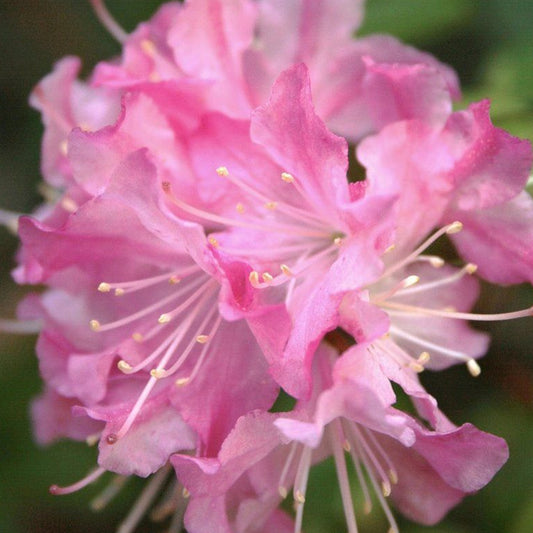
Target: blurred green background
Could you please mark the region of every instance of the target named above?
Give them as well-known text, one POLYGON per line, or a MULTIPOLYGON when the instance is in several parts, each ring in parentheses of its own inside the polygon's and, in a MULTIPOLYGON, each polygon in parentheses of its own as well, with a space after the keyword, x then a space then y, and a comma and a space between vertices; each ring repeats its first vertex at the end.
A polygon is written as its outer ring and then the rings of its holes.
MULTIPOLYGON (((366 21, 360 33, 387 32, 432 53, 458 70, 463 85, 465 98, 461 105, 487 96, 493 100, 492 115, 494 123, 518 136, 533 138, 533 1, 525 0, 368 0, 366 21)), ((401 521, 403 533, 430 531, 437 533, 530 533, 533 529, 533 326, 531 319, 491 326, 494 341, 489 355, 482 362, 483 373, 475 380, 461 367, 435 375, 423 374, 425 385, 438 397, 441 407, 456 424, 471 421, 483 429, 507 438, 512 453, 509 462, 486 489, 467 499, 438 526, 426 528, 401 521)), ((77 443, 63 442, 42 450, 33 443, 28 411, 30 402, 41 389, 33 347, 35 339, 1 335, 0 342, 0 532, 11 533, 112 532, 143 484, 136 479, 104 512, 93 513, 87 504, 98 491, 94 486, 72 496, 51 497, 47 490, 51 483, 67 484, 81 478, 94 464, 96 450, 77 443)), ((99 24, 85 0, 1 0, 0 5, 0 33, 2 56, 0 63, 0 207, 28 213, 38 202, 40 117, 27 106, 28 93, 38 80, 50 71, 54 61, 67 54, 82 56, 86 74, 97 61, 119 53, 118 45, 99 24)), ((314 470, 305 515, 307 533, 335 533, 345 531, 333 469, 327 462, 314 470)), ((0 227, 1 317, 12 317, 21 292, 9 279, 17 240, 0 227)), ((532 304, 533 292, 528 286, 484 290, 479 307, 484 311, 518 309, 532 304)), ((109 8, 128 31, 149 16, 162 1, 108 0, 109 8)), ((362 533, 388 530, 379 510, 360 520, 362 533)), ((158 531, 157 527, 145 520, 138 531, 158 531)))

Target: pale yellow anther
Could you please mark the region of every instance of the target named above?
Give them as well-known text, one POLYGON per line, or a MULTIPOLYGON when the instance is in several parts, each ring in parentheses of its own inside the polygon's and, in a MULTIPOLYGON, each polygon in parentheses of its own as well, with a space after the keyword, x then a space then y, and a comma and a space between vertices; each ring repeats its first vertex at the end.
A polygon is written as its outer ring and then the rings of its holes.
POLYGON ((89 322, 90 326, 93 331, 97 331, 100 329, 101 325, 99 321, 94 319, 89 322))
POLYGON ((288 277, 291 277, 293 274, 289 267, 285 264, 281 264, 280 267, 281 272, 288 277))
POLYGON ((251 271, 249 275, 249 280, 252 285, 252 286, 256 287, 260 284, 259 277, 259 273, 256 271, 251 271))
POLYGON ((208 342, 209 338, 209 335, 201 334, 203 335, 198 335, 196 338, 196 342, 200 344, 204 344, 208 342))
POLYGON ((279 486, 278 488, 278 492, 282 499, 284 499, 288 496, 288 492, 287 488, 283 486, 279 486))
POLYGON ((132 338, 134 341, 139 343, 143 341, 144 339, 143 335, 141 333, 137 332, 136 332, 132 334, 132 338))
POLYGON ((213 247, 217 248, 219 245, 219 244, 216 238, 215 238, 211 236, 209 238, 208 236, 208 241, 213 247))
POLYGON ((453 313, 457 312, 457 309, 453 306, 449 305, 451 306, 444 306, 442 310, 449 313, 453 313))
POLYGON ((169 284, 174 285, 180 283, 181 279, 179 276, 175 275, 174 275, 169 278, 169 284))
POLYGON ((433 256, 429 257, 429 262, 431 266, 435 268, 439 268, 443 266, 445 263, 444 259, 438 256, 433 256))
POLYGON ((418 283, 420 280, 419 276, 413 275, 409 276, 403 280, 402 284, 404 288, 408 288, 418 283))
POLYGON ((124 289, 120 288, 116 288, 114 291, 114 295, 117 296, 122 296, 124 293, 125 292, 124 289))
POLYGON ((477 271, 478 267, 477 265, 472 263, 468 263, 464 268, 467 273, 469 274, 473 274, 477 271))
POLYGON ((99 442, 100 438, 100 434, 96 433, 98 434, 93 434, 86 437, 85 441, 88 446, 91 447, 95 445, 99 442))
POLYGON ((166 376, 166 370, 163 368, 155 368, 150 370, 150 374, 153 378, 158 379, 160 379, 166 376))
POLYGON ((153 57, 155 54, 156 50, 156 46, 151 40, 147 39, 143 39, 140 44, 141 48, 148 56, 153 57))
POLYGON ((190 497, 190 492, 184 487, 182 491, 182 496, 187 499, 190 497))
POLYGON ((417 360, 419 363, 423 365, 430 361, 430 354, 426 351, 423 352, 421 352, 417 360))
POLYGON ((367 515, 371 513, 372 509, 372 503, 368 500, 366 501, 365 501, 363 509, 364 514, 367 515))
POLYGON ((343 444, 343 448, 346 452, 350 452, 351 450, 351 446, 348 440, 344 440, 343 444))
POLYGON ((162 313, 158 319, 158 323, 163 324, 170 322, 171 318, 171 316, 167 313, 162 313))
POLYGON ((75 213, 79 207, 77 203, 73 200, 70 198, 66 197, 61 200, 61 205, 67 212, 71 213, 75 213))
POLYGON ((223 166, 221 166, 216 169, 216 173, 220 176, 223 177, 227 177, 229 174, 227 167, 223 166))
POLYGON ((425 368, 424 367, 423 365, 416 361, 411 361, 409 364, 409 366, 414 372, 419 373, 423 372, 425 368))
POLYGON ((62 142, 61 140, 60 146, 59 144, 61 154, 65 156, 67 156, 68 152, 68 144, 67 140, 63 140, 62 142))
POLYGON ((117 364, 117 366, 120 371, 124 373, 127 373, 131 372, 132 368, 130 364, 123 360, 120 360, 117 364))
POLYGON ((333 243, 337 246, 340 246, 342 244, 343 240, 341 237, 336 237, 333 239, 333 243))
POLYGON ((466 364, 469 372, 473 377, 477 377, 481 374, 481 369, 479 365, 476 360, 472 359, 469 359, 466 364))
POLYGON ((290 173, 286 172, 282 172, 281 177, 282 180, 287 183, 294 183, 294 178, 290 173))
POLYGON ((390 252, 395 249, 396 245, 394 244, 392 244, 386 248, 384 252, 385 254, 390 252))
POLYGON ((105 282, 101 282, 98 287, 98 291, 104 293, 110 292, 111 288, 110 284, 105 282))
POLYGON ((383 496, 387 497, 390 496, 392 489, 390 482, 386 480, 382 480, 381 485, 382 492, 383 496))
POLYGON ((270 283, 274 279, 272 275, 270 273, 266 272, 262 274, 262 279, 264 283, 270 283))
POLYGON ((264 205, 265 208, 271 210, 275 210, 277 207, 277 202, 273 201, 268 201, 270 202, 266 202, 264 205))
POLYGON ((245 212, 245 208, 243 204, 239 202, 239 203, 236 204, 236 210, 239 214, 243 214, 245 212))
POLYGON ((305 497, 304 495, 300 490, 296 490, 294 494, 294 499, 296 503, 300 504, 304 504, 305 502, 305 497))
POLYGON ((390 481, 394 485, 398 484, 399 479, 396 471, 392 469, 390 469, 388 473, 390 481))
POLYGON ((190 377, 182 377, 184 378, 180 378, 175 381, 175 385, 179 387, 182 387, 186 385, 190 382, 190 377))
POLYGON ((452 223, 447 227, 446 232, 448 234, 452 234, 460 232, 463 228, 463 224, 458 221, 456 221, 452 223))

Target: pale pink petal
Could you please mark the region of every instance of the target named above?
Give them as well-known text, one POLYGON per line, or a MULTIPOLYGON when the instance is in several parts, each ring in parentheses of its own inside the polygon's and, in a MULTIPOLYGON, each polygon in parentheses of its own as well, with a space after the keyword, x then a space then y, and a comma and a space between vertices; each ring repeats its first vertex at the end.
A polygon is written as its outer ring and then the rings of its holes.
POLYGON ((78 403, 75 399, 63 397, 50 389, 48 389, 32 403, 31 410, 36 440, 40 445, 47 445, 60 438, 68 438, 81 441, 94 434, 98 434, 102 429, 102 423, 88 417, 72 416, 72 407, 78 403))
POLYGON ((462 256, 478 265, 480 275, 492 282, 507 284, 533 280, 533 201, 527 193, 523 192, 513 199, 497 206, 481 210, 464 212, 459 213, 465 229, 452 238, 462 256))
POLYGON ((530 142, 513 136, 503 130, 492 126, 489 114, 490 102, 487 100, 471 105, 468 110, 454 113, 450 118, 443 133, 443 139, 457 159, 449 176, 455 188, 451 208, 457 212, 489 208, 511 199, 523 189, 529 176, 533 157, 530 142))
POLYGON ((269 102, 255 111, 252 116, 251 133, 252 139, 263 146, 270 155, 284 170, 292 175, 305 192, 305 196, 315 212, 324 216, 334 226, 338 219, 337 204, 349 201, 349 195, 346 174, 348 162, 346 141, 332 134, 315 113, 311 100, 310 85, 307 68, 302 63, 282 73, 274 85, 269 102))

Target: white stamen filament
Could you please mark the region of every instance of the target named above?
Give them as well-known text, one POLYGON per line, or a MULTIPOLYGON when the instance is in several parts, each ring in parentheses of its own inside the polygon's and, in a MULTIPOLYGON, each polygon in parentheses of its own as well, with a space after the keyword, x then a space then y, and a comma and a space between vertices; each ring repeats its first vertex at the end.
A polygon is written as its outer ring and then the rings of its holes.
POLYGON ((42 325, 42 321, 38 320, 16 320, 0 319, 0 331, 6 333, 27 335, 25 334, 37 334, 41 331, 42 325))
POLYGON ((171 284, 175 284, 182 279, 200 270, 197 265, 193 265, 188 268, 181 271, 169 272, 159 275, 147 278, 125 282, 115 283, 102 282, 98 287, 98 291, 105 293, 112 291, 119 292, 118 294, 122 295, 138 291, 151 286, 156 285, 162 282, 166 282, 171 284))
POLYGON ((380 303, 382 307, 400 311, 404 311, 407 313, 397 313, 404 315, 422 315, 433 316, 441 318, 449 318, 462 320, 483 321, 492 321, 511 320, 531 316, 533 315, 533 308, 529 308, 518 311, 504 313, 488 314, 481 314, 465 312, 457 312, 444 309, 442 310, 428 308, 388 301, 380 303))
POLYGON ((304 446, 298 465, 295 480, 293 495, 296 506, 296 515, 294 533, 302 533, 303 511, 304 511, 305 497, 311 461, 312 453, 312 449, 308 446, 304 446))
MULTIPOLYGON (((206 316, 195 332, 191 337, 190 342, 182 352, 177 360, 169 369, 165 370, 163 378, 174 374, 182 365, 185 361, 192 350, 197 344, 198 331, 202 331, 205 327, 212 319, 214 314, 218 312, 217 306, 212 306, 211 310, 206 316)), ((191 315, 196 316, 198 315, 198 311, 195 310, 191 315)), ((202 306, 203 305, 207 300, 200 302, 202 306)), ((197 308, 200 309, 200 303, 197 308)))
POLYGON ((91 484, 97 480, 106 470, 102 467, 98 467, 81 480, 71 485, 63 487, 59 487, 58 485, 54 485, 50 486, 49 490, 51 494, 56 495, 63 495, 70 494, 79 490, 91 484))
POLYGON ((22 213, 7 211, 9 210, 0 209, 0 224, 8 229, 12 234, 17 235, 18 229, 18 221, 19 217, 24 215, 22 213))
POLYGON ((132 533, 135 529, 157 496, 167 478, 170 471, 170 466, 165 466, 156 472, 144 488, 139 497, 134 503, 130 512, 117 528, 117 533, 132 533))
POLYGON ((126 483, 130 478, 129 476, 115 475, 111 482, 105 487, 103 491, 99 494, 91 501, 90 506, 94 511, 100 511, 104 509, 115 496, 119 493, 126 483))
POLYGON ((257 199, 270 209, 275 209, 279 212, 282 212, 295 219, 305 222, 307 226, 313 226, 320 230, 324 228, 324 221, 320 218, 312 213, 287 203, 278 201, 273 202, 270 197, 229 173, 226 167, 218 167, 217 172, 239 188, 257 199), (221 168, 225 169, 225 173, 221 174, 218 170, 221 168))
POLYGON ((417 293, 435 289, 455 282, 462 278, 466 274, 470 275, 476 272, 477 266, 469 262, 468 264, 450 275, 434 281, 425 283, 420 283, 415 287, 411 287, 403 289, 397 292, 396 295, 401 295, 417 293))
POLYGON ((454 350, 419 337, 405 331, 396 326, 391 326, 390 331, 391 334, 412 342, 424 348, 428 348, 433 352, 437 352, 442 354, 459 360, 466 363, 472 358, 461 351, 454 350))
POLYGON ((293 460, 296 450, 299 445, 297 441, 295 441, 291 444, 291 448, 287 457, 284 464, 280 477, 278 485, 278 491, 281 497, 284 499, 287 497, 287 491, 286 480, 288 472, 293 460))
POLYGON ((443 235, 446 234, 451 234, 459 232, 462 228, 462 224, 456 221, 439 229, 411 253, 403 259, 395 263, 383 272, 379 279, 385 278, 404 267, 405 265, 418 260, 422 253, 426 249, 443 235))
POLYGON ((107 30, 119 43, 123 44, 128 39, 128 35, 123 29, 110 14, 105 5, 103 0, 90 0, 93 8, 98 18, 102 24, 107 30))
POLYGON ((267 228, 273 231, 283 232, 289 234, 297 235, 307 237, 319 237, 323 238, 329 235, 324 231, 314 231, 308 230, 301 226, 294 225, 272 224, 266 227, 264 223, 254 223, 243 220, 229 218, 205 211, 188 204, 172 194, 170 183, 163 182, 162 187, 167 197, 171 202, 182 210, 194 216, 210 222, 224 225, 230 227, 239 227, 263 231, 267 228))
MULTIPOLYGON (((381 488, 369 463, 375 464, 368 460, 370 459, 366 454, 366 450, 362 447, 360 439, 354 437, 353 443, 356 449, 352 450, 352 458, 356 457, 360 458, 365 465, 367 474, 374 489, 374 491, 378 499, 388 521, 390 526, 389 533, 399 533, 399 529, 385 497, 383 493, 383 485, 381 488)), ((351 424, 350 428, 355 430, 355 424, 351 424)))
POLYGON ((301 257, 300 263, 298 263, 290 269, 287 265, 281 265, 285 268, 281 268, 281 273, 275 276, 271 276, 268 272, 265 280, 265 274, 262 275, 263 281, 259 281, 259 274, 255 271, 251 271, 249 278, 252 285, 255 288, 261 289, 269 287, 282 285, 284 283, 288 280, 297 278, 309 269, 322 261, 327 256, 332 253, 336 254, 338 250, 334 243, 318 252, 308 257, 303 262, 301 257))
MULTIPOLYGON (((197 375, 209 352, 209 344, 204 344, 196 363, 191 373, 187 378, 182 378, 188 380, 184 384, 190 383, 197 375)), ((214 337, 222 321, 220 314, 216 320, 214 325, 209 335, 211 338, 214 337)))
POLYGON ((357 533, 358 531, 351 492, 346 465, 345 457, 343 448, 341 444, 341 440, 333 434, 336 429, 338 433, 343 433, 340 420, 336 418, 335 424, 338 427, 330 428, 331 441, 337 477, 339 484, 345 517, 349 533, 357 533))

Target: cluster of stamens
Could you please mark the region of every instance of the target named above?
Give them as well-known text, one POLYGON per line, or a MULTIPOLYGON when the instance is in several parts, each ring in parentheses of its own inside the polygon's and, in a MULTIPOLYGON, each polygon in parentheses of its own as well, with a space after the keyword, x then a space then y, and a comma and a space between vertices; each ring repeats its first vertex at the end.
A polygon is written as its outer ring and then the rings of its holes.
POLYGON ((422 372, 431 358, 430 352, 434 351, 444 356, 464 362, 472 376, 477 377, 481 372, 480 366, 475 359, 459 351, 417 336, 401 328, 393 319, 404 317, 415 317, 422 319, 431 317, 471 321, 491 321, 508 320, 531 316, 533 307, 514 312, 491 314, 483 314, 468 312, 461 312, 449 307, 442 309, 402 303, 401 298, 424 292, 430 295, 432 291, 456 283, 466 275, 473 275, 477 270, 477 265, 469 263, 452 273, 432 281, 424 282, 416 275, 409 275, 398 281, 394 281, 392 286, 385 289, 380 288, 386 282, 394 279, 394 274, 416 262, 426 262, 436 269, 442 268, 446 263, 441 257, 423 254, 427 248, 443 235, 456 233, 462 230, 462 224, 456 221, 442 228, 433 234, 410 254, 387 267, 381 276, 373 285, 368 287, 370 294, 370 302, 384 309, 392 320, 389 332, 384 338, 374 342, 372 349, 390 357, 403 366, 408 367, 416 372, 422 372), (421 347, 421 352, 416 359, 390 340, 390 337, 412 343, 421 347))
POLYGON ((196 264, 176 272, 166 273, 143 279, 117 283, 101 282, 97 289, 102 293, 111 293, 118 297, 144 290, 151 290, 165 282, 174 288, 171 293, 149 305, 115 321, 103 324, 94 319, 90 321, 90 327, 96 332, 104 332, 123 327, 131 327, 139 322, 145 330, 132 332, 131 339, 137 343, 147 343, 154 340, 156 347, 145 357, 134 366, 122 358, 117 364, 118 369, 126 375, 147 370, 150 377, 118 433, 109 434, 106 439, 109 444, 113 444, 129 430, 147 399, 159 380, 175 375, 181 370, 196 346, 200 347, 193 368, 188 375, 177 377, 174 382, 177 387, 185 386, 195 378, 208 354, 209 348, 209 340, 215 335, 222 320, 217 314, 217 306, 213 305, 218 289, 218 284, 199 269, 196 264), (173 305, 173 309, 159 314, 158 319, 150 319, 151 314, 157 316, 159 309, 173 305), (170 327, 173 322, 178 323, 174 328, 170 327), (187 283, 180 283, 185 278, 187 283))
MULTIPOLYGON (((326 427, 323 438, 328 438, 332 450, 346 521, 349 533, 357 533, 357 525, 347 467, 345 454, 349 454, 364 500, 364 512, 368 515, 372 510, 372 501, 367 479, 370 483, 389 523, 389 533, 398 533, 398 527, 386 500, 392 492, 393 486, 398 483, 398 474, 391 460, 372 432, 347 419, 336 419, 326 427)), ((288 496, 287 481, 292 470, 294 474, 293 497, 296 515, 294 533, 301 533, 302 529, 304 507, 310 468, 312 464, 313 448, 294 441, 291 445, 280 476, 278 491, 283 500, 288 496)))

